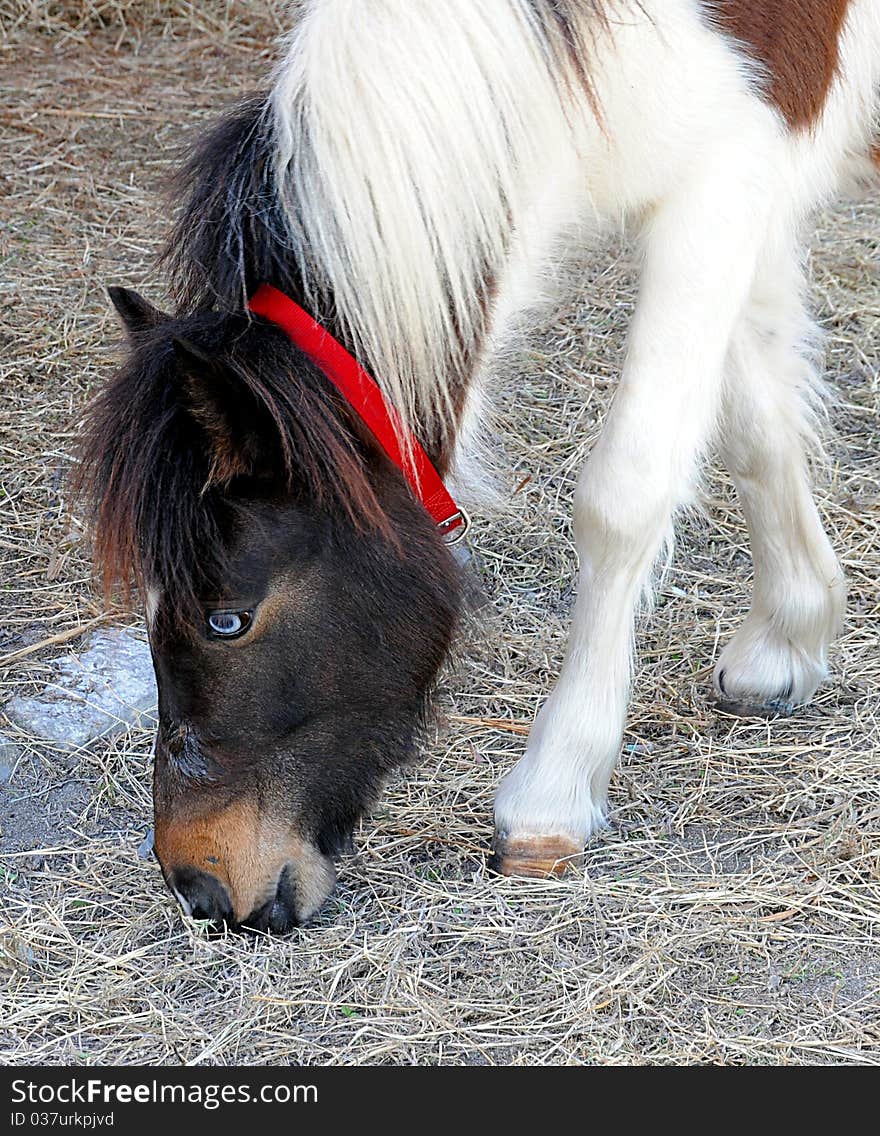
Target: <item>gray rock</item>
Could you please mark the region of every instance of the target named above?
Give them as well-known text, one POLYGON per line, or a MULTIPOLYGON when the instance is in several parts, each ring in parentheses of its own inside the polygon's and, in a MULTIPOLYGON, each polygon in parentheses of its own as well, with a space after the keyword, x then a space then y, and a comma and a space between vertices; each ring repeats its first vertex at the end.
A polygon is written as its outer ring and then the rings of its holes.
POLYGON ((12 776, 16 762, 20 753, 20 746, 6 734, 0 733, 0 785, 4 785, 9 782, 12 776))
POLYGON ((10 720, 23 730, 51 742, 61 749, 74 750, 100 737, 121 733, 131 725, 151 725, 155 723, 157 695, 149 647, 126 630, 95 631, 87 640, 82 650, 60 657, 54 665, 55 677, 36 698, 13 698, 2 708, 10 720))

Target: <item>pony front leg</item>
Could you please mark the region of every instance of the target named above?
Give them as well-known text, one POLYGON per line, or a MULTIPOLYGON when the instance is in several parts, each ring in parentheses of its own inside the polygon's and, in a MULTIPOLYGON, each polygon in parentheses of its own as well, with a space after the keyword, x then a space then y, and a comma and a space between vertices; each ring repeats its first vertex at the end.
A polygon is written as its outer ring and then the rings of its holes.
POLYGON ((645 265, 621 383, 604 429, 578 481, 573 525, 580 562, 580 585, 566 657, 557 686, 537 717, 524 757, 500 784, 495 803, 495 868, 505 874, 544 875, 561 871, 603 821, 608 784, 618 757, 630 690, 634 612, 653 565, 670 532, 674 512, 690 491, 701 454, 710 437, 720 407, 723 367, 729 339, 752 280, 766 226, 765 206, 750 186, 761 185, 751 165, 760 147, 744 148, 704 171, 700 180, 657 209, 646 232, 645 265))
POLYGON ((807 454, 811 441, 815 379, 809 354, 814 333, 801 299, 803 284, 795 249, 765 266, 733 338, 727 367, 724 424, 721 434, 721 454, 733 477, 748 526, 754 564, 754 590, 750 611, 718 659, 714 676, 717 699, 727 711, 742 714, 783 714, 808 701, 826 674, 828 648, 841 623, 845 598, 844 575, 826 534, 812 496, 807 454))
MULTIPOLYGON (((495 867, 506 874, 541 875, 561 871, 603 821, 608 784, 619 754, 629 696, 634 612, 654 562, 668 535, 674 508, 687 489, 690 469, 683 469, 669 418, 654 431, 647 429, 645 412, 656 394, 655 378, 630 372, 604 433, 580 475, 575 500, 574 525, 580 564, 580 584, 565 661, 556 688, 537 717, 524 757, 500 785, 495 804, 496 848, 495 867)), ((703 389, 699 403, 675 400, 681 415, 689 415, 691 467, 710 426, 714 402, 703 389)))

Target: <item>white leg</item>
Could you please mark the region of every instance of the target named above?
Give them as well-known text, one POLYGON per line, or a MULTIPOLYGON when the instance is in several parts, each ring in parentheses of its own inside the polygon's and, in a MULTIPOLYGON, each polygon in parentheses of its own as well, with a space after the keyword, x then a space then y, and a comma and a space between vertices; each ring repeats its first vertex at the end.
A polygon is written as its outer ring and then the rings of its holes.
POLYGON ((815 335, 803 308, 801 275, 793 257, 766 267, 757 281, 747 309, 733 337, 728 363, 721 446, 724 459, 734 479, 750 533, 754 564, 754 592, 749 614, 720 656, 715 669, 715 689, 723 706, 739 713, 786 712, 810 698, 827 672, 827 649, 838 628, 845 598, 843 575, 821 523, 812 495, 805 451, 811 431, 810 401, 816 382, 806 349, 815 335))
POLYGON ((669 530, 675 509, 689 493, 701 453, 709 439, 720 408, 724 358, 755 272, 769 212, 766 182, 755 171, 766 167, 766 134, 708 159, 695 179, 658 207, 646 229, 644 270, 621 383, 603 432, 579 478, 573 522, 580 561, 580 584, 567 654, 557 686, 539 714, 523 758, 500 785, 495 804, 496 843, 495 868, 511 874, 546 874, 563 858, 576 855, 603 820, 608 783, 617 760, 629 696, 634 609, 669 530))

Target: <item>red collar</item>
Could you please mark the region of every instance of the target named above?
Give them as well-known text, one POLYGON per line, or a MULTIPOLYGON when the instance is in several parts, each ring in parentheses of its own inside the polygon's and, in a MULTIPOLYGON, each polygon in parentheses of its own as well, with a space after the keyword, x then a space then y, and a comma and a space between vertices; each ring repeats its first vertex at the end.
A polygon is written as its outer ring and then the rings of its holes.
POLYGON ((466 534, 469 523, 466 513, 457 506, 418 440, 402 426, 394 408, 388 404, 377 383, 343 346, 302 308, 286 295, 268 284, 260 284, 248 303, 250 311, 267 319, 284 330, 294 344, 308 356, 334 385, 367 425, 389 458, 404 474, 413 491, 451 544, 466 534), (409 460, 402 453, 399 439, 406 436, 410 450, 409 460))

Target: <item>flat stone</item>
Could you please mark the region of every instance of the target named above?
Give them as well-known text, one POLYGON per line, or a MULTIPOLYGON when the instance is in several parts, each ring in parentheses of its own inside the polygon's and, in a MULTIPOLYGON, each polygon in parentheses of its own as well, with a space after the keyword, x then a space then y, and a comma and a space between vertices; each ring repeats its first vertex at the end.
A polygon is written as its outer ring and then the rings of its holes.
POLYGON ((154 829, 150 828, 145 835, 137 850, 137 855, 140 860, 146 860, 152 855, 154 848, 154 829))
POLYGON ((0 786, 8 783, 11 779, 16 762, 20 753, 20 746, 6 734, 0 732, 0 786))
POLYGON ((149 645, 127 631, 114 629, 95 632, 85 641, 82 649, 62 656, 54 664, 54 677, 37 697, 11 699, 3 708, 9 719, 22 730, 52 743, 61 749, 75 750, 99 738, 122 733, 131 725, 152 726, 156 719, 157 693, 149 645))

